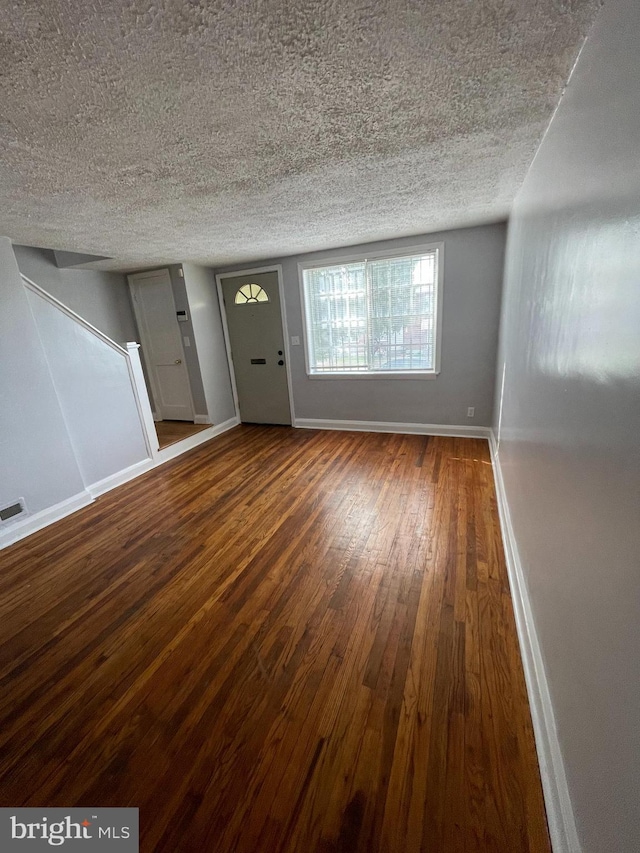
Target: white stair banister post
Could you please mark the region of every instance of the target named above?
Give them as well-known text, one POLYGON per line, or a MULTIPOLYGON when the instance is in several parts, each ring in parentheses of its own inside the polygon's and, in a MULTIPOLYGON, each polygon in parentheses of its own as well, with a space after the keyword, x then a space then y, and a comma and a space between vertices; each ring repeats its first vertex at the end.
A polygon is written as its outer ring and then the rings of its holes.
POLYGON ((127 342, 125 346, 128 353, 133 388, 139 412, 142 425, 144 429, 150 457, 155 459, 159 451, 159 444, 152 411, 142 368, 139 351, 140 344, 136 342, 127 342))

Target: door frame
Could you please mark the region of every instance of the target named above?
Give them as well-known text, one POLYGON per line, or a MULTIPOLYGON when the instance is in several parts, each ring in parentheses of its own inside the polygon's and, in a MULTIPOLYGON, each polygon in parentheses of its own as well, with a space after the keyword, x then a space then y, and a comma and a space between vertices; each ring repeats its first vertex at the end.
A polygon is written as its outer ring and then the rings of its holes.
POLYGON ((235 368, 232 356, 226 311, 222 288, 222 279, 272 272, 277 272, 282 327, 285 351, 285 363, 289 401, 289 405, 292 427, 296 426, 294 409, 293 390, 290 366, 290 341, 288 330, 284 292, 282 266, 278 264, 263 267, 242 269, 229 272, 217 273, 215 277, 220 307, 226 351, 229 364, 235 411, 236 416, 240 422, 240 415, 237 388, 235 376, 235 368))
MULTIPOLYGON (((141 345, 145 362, 146 372, 153 396, 153 410, 154 422, 160 422, 164 420, 160 411, 155 410, 159 407, 160 393, 153 368, 147 362, 146 353, 150 353, 150 341, 145 329, 145 322, 141 321, 140 313, 141 309, 136 297, 135 282, 131 278, 150 278, 160 272, 166 271, 171 288, 171 296, 173 301, 175 314, 175 300, 171 271, 167 266, 150 270, 144 270, 127 274, 127 279, 131 296, 131 300, 141 345)), ((192 414, 191 418, 195 420, 195 406, 191 386, 191 379, 184 351, 184 345, 179 327, 178 334, 182 355, 183 364, 185 368, 187 379, 187 385, 192 414)))

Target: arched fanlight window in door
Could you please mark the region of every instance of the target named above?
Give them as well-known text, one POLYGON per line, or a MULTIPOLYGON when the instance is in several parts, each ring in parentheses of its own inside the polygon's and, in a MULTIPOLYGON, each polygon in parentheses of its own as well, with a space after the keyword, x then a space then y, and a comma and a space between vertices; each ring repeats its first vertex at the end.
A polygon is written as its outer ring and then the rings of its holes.
POLYGON ((258 284, 253 283, 241 286, 236 293, 235 298, 235 304, 241 304, 263 302, 269 302, 269 297, 265 290, 258 284))

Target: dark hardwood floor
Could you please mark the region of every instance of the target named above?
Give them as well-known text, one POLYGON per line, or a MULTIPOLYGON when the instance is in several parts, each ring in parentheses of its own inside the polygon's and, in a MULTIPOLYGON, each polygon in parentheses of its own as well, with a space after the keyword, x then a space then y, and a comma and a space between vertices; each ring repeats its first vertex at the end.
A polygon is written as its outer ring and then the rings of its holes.
POLYGON ((215 853, 374 851, 390 853, 484 851, 544 853, 550 850, 529 712, 501 544, 487 443, 475 440, 241 426, 99 499, 91 506, 0 553, 0 805, 139 806, 142 851, 211 851, 215 853))

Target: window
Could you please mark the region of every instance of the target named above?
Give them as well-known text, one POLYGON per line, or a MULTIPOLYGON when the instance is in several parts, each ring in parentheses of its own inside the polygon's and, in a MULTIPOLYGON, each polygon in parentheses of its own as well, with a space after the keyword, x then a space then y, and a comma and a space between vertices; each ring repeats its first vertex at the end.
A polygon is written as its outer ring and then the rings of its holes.
POLYGON ((258 284, 245 284, 237 291, 234 299, 235 304, 242 304, 262 302, 269 302, 269 297, 265 290, 258 284))
POLYGON ((305 322, 307 367, 309 375, 351 374, 356 375, 411 373, 436 375, 439 369, 442 245, 405 250, 401 255, 371 256, 320 266, 300 265, 305 322))

